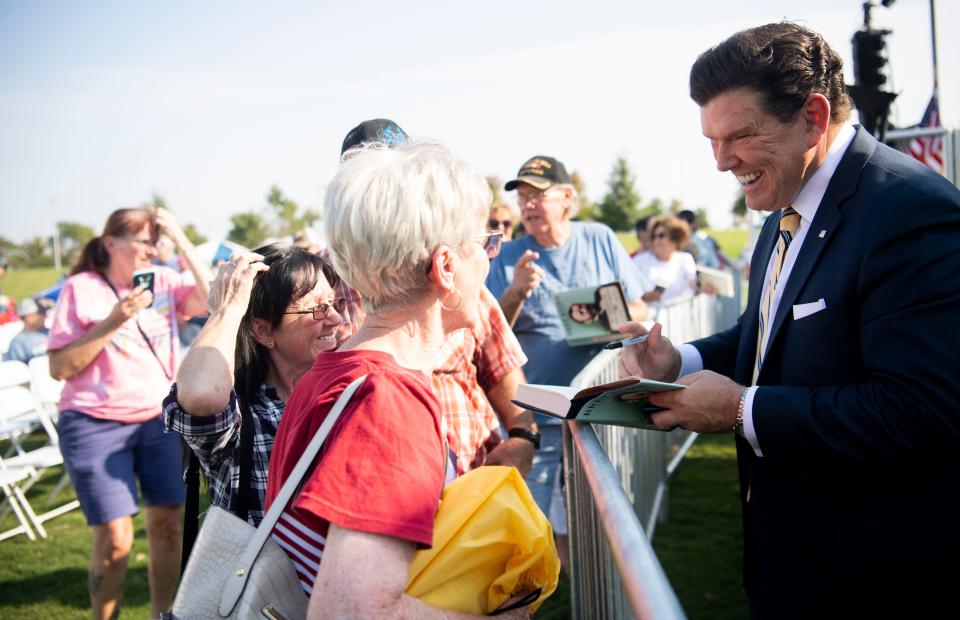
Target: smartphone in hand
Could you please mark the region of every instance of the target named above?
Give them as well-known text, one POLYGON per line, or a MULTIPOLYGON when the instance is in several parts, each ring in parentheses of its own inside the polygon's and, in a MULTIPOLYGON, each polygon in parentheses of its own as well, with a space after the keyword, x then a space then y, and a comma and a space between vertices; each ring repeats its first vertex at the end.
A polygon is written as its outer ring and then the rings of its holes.
POLYGON ((155 271, 152 269, 140 269, 133 272, 133 288, 141 287, 145 290, 149 290, 152 294, 154 291, 154 285, 155 271))

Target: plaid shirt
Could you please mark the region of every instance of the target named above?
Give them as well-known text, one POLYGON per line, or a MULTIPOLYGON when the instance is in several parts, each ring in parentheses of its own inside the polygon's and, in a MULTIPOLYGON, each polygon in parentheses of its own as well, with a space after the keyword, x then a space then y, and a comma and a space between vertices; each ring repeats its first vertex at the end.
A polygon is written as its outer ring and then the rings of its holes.
MULTIPOLYGON (((502 441, 499 431, 499 421, 485 394, 485 390, 495 385, 512 371, 523 366, 527 360, 496 299, 484 286, 480 296, 480 322, 475 328, 462 328, 449 336, 445 343, 441 359, 445 360, 432 374, 432 386, 440 404, 449 432, 459 444, 449 446, 457 455, 457 473, 464 473, 485 463, 487 453, 502 441)), ((346 300, 345 318, 351 334, 357 332, 364 317, 360 295, 341 280, 336 293, 346 300)))
MULTIPOLYGON (((239 460, 241 415, 236 393, 231 390, 230 401, 226 408, 211 416, 194 416, 184 411, 177 400, 177 387, 175 383, 163 403, 163 418, 167 430, 179 433, 197 456, 209 484, 209 491, 212 503, 236 515, 238 504, 240 466, 239 460)), ((248 501, 248 522, 256 527, 263 518, 268 475, 268 462, 284 407, 274 388, 264 383, 249 406, 254 425, 251 483, 256 492, 248 501)))

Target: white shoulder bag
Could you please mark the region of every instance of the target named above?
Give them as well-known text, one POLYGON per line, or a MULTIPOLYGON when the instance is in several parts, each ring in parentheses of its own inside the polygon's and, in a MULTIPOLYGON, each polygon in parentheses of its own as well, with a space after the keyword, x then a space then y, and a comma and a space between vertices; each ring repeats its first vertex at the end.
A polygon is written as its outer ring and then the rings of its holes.
POLYGON ((330 431, 355 392, 365 379, 366 374, 353 381, 342 393, 310 442, 257 528, 218 506, 209 507, 182 578, 173 604, 172 615, 175 619, 265 618, 293 620, 306 617, 308 600, 302 589, 293 565, 284 551, 270 538, 275 524, 299 487, 330 431))

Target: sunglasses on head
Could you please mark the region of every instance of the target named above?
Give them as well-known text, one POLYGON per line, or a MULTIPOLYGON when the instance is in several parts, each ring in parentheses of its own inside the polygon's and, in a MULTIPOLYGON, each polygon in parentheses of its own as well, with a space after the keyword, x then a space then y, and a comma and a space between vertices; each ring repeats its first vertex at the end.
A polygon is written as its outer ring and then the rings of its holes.
POLYGON ((330 304, 322 303, 310 308, 303 310, 283 312, 284 315, 290 315, 295 314, 299 315, 308 314, 312 314, 314 320, 319 321, 325 319, 330 308, 333 308, 339 315, 344 312, 346 304, 346 299, 342 298, 338 298, 330 304))

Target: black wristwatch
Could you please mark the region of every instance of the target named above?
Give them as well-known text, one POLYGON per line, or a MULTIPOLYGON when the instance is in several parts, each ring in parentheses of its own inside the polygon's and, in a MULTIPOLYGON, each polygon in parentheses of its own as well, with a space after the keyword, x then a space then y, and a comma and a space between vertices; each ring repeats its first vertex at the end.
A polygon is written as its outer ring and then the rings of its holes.
POLYGON ((525 439, 531 442, 537 450, 540 448, 541 439, 541 435, 539 432, 520 427, 516 427, 509 430, 508 433, 509 437, 514 438, 520 438, 525 439))

